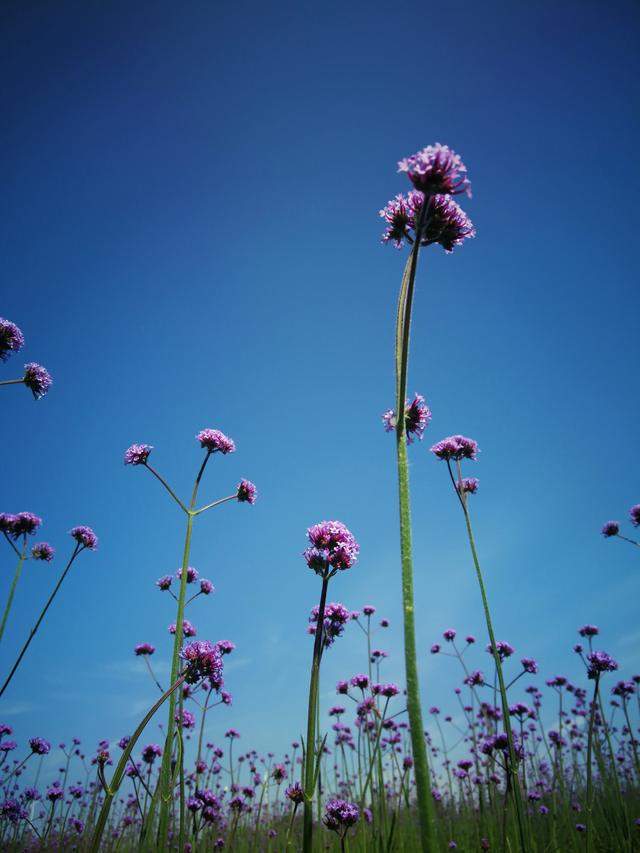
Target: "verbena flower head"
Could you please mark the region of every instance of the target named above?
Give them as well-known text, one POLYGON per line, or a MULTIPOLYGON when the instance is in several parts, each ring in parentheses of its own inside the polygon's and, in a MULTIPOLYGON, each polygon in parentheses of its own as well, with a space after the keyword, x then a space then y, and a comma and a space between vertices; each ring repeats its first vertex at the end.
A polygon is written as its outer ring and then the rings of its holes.
POLYGON ((640 526, 640 504, 632 506, 629 512, 631 523, 636 527, 640 526))
POLYGON ((31 390, 35 399, 43 397, 48 391, 53 382, 52 378, 48 371, 42 366, 36 363, 29 363, 25 365, 24 384, 31 390))
POLYGON ((154 654, 155 650, 154 646, 148 643, 137 644, 134 648, 134 652, 136 656, 146 656, 154 654))
POLYGON ((244 479, 238 484, 237 491, 237 500, 240 502, 246 502, 250 504, 255 504, 257 497, 257 487, 250 481, 244 479))
POLYGON ((307 531, 307 535, 311 544, 303 553, 308 566, 318 574, 323 574, 330 570, 346 570, 353 566, 358 557, 359 546, 354 537, 345 525, 338 521, 324 521, 310 527, 307 531))
POLYGON ((141 755, 144 762, 148 764, 152 764, 156 758, 162 756, 162 751, 161 747, 157 744, 149 744, 143 748, 141 755))
POLYGON ((285 795, 290 801, 296 805, 301 805, 304 801, 304 792, 299 782, 295 782, 294 784, 290 786, 285 789, 285 795))
MULTIPOLYGON (((515 649, 506 641, 496 641, 496 649, 501 661, 503 661, 514 653, 515 649)), ((485 649, 489 654, 493 655, 493 648, 490 642, 485 649)))
POLYGON ((536 674, 538 671, 538 664, 534 659, 530 658, 522 658, 521 663, 524 671, 531 674, 536 674))
POLYGON ((467 170, 459 155, 446 146, 439 143, 435 143, 398 162, 398 171, 406 173, 416 189, 430 195, 439 193, 453 195, 465 193, 471 198, 471 188, 470 183, 466 176, 467 170))
POLYGON ((479 451, 477 443, 473 439, 467 438, 461 435, 455 435, 446 438, 438 442, 430 448, 436 457, 442 460, 459 460, 466 459, 475 460, 479 451))
POLYGON ((213 429, 202 429, 196 436, 201 446, 206 449, 211 453, 219 452, 224 455, 236 451, 235 442, 219 430, 213 429))
POLYGON ((98 545, 98 538, 92 529, 87 526, 82 525, 74 527, 70 532, 70 534, 82 547, 92 550, 96 550, 98 545))
POLYGON ((457 633, 455 629, 448 629, 443 632, 443 637, 446 641, 451 642, 455 639, 457 633))
MULTIPOLYGON (((431 412, 423 396, 416 393, 412 401, 405 400, 405 432, 408 443, 412 442, 414 436, 421 440, 428 425, 432 418, 431 412)), ((397 417, 394 410, 389 410, 383 414, 382 418, 385 429, 388 432, 395 430, 397 422, 397 417)))
POLYGON ((620 527, 618 521, 607 521, 603 526, 601 532, 603 536, 607 538, 612 537, 618 535, 620 527))
POLYGON ((587 624, 578 629, 579 635, 583 637, 591 637, 599 635, 599 629, 596 625, 587 624))
POLYGON ((436 195, 430 198, 429 207, 426 216, 426 222, 421 239, 421 245, 426 246, 439 243, 450 254, 456 246, 462 245, 465 239, 476 237, 476 230, 467 214, 451 197, 444 195, 436 195))
POLYGON ((218 640, 216 645, 222 655, 226 655, 231 654, 235 650, 236 646, 232 641, 228 640, 218 640))
POLYGON ((605 672, 616 671, 619 667, 618 663, 607 653, 603 651, 594 651, 587 655, 588 667, 588 678, 593 679, 605 672))
POLYGON ((22 332, 18 326, 12 322, 0 317, 0 360, 5 362, 11 354, 19 351, 24 345, 24 337, 22 332))
POLYGON ((149 445, 145 444, 133 444, 125 451, 124 458, 124 465, 136 465, 145 464, 153 448, 149 445))
POLYGON ((382 243, 393 242, 398 249, 402 248, 410 232, 415 226, 414 213, 410 197, 399 194, 388 202, 386 206, 379 211, 379 215, 384 219, 387 224, 382 236, 382 243))
POLYGON ((206 579, 201 579, 200 584, 200 592, 205 595, 212 594, 215 590, 214 586, 210 580, 206 579))
MULTIPOLYGON (((324 615, 322 640, 324 647, 329 647, 334 643, 335 639, 343 634, 345 625, 351 620, 351 612, 340 603, 333 602, 326 605, 324 615)), ((309 619, 310 627, 310 633, 315 634, 317 630, 317 625, 319 613, 319 607, 315 606, 312 610, 309 619)))
POLYGON ((470 477, 472 478, 463 478, 460 482, 461 491, 468 494, 474 494, 477 492, 479 485, 479 480, 476 478, 470 477))
POLYGON ((40 737, 30 738, 29 743, 32 753, 39 755, 46 755, 50 752, 51 746, 50 742, 43 738, 40 737))
POLYGON ((0 513, 0 532, 7 535, 11 535, 15 521, 16 517, 14 514, 6 513, 0 513))
MULTIPOLYGON (((196 628, 190 621, 185 619, 182 624, 183 633, 184 637, 191 637, 196 636, 197 632, 196 628)), ((171 623, 168 628, 170 634, 175 635, 176 631, 176 623, 171 623)))
POLYGON ((186 682, 192 684, 196 683, 206 677, 221 679, 223 671, 223 663, 222 656, 217 644, 206 641, 195 641, 185 646, 179 656, 185 661, 187 669, 186 682))
MULTIPOLYGON (((193 567, 189 566, 187 569, 187 575, 186 580, 187 584, 193 583, 198 579, 199 575, 198 571, 193 567)), ((179 568, 176 572, 176 577, 179 581, 182 577, 182 568, 179 568)))
POLYGON ((360 815, 358 806, 345 800, 337 799, 331 799, 326 803, 325 810, 324 822, 328 829, 338 832, 346 831, 350 827, 354 825, 358 822, 360 815))
POLYGON ((374 695, 380 695, 386 698, 391 698, 399 694, 400 691, 398 686, 393 683, 377 683, 372 685, 372 691, 374 695))
POLYGON ((11 536, 16 539, 23 535, 33 535, 42 523, 42 519, 34 514, 29 512, 21 512, 12 517, 11 536))
POLYGON ((53 560, 55 554, 55 550, 49 543, 43 542, 34 545, 31 551, 32 559, 49 562, 53 560))
POLYGON ((173 581, 173 577, 169 575, 165 575, 160 578, 156 581, 156 585, 158 586, 160 590, 165 591, 169 590, 171 586, 173 581))

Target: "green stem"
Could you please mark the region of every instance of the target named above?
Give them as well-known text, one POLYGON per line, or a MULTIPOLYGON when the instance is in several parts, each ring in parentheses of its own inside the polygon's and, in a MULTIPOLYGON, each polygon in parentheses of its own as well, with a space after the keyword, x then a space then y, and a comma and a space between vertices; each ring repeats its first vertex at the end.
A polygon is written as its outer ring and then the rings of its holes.
POLYGON ((58 591, 76 557, 85 548, 78 543, 76 545, 72 555, 54 589, 39 616, 37 621, 31 631, 20 653, 3 685, 0 691, 0 697, 2 696, 11 681, 39 627, 44 618, 58 591))
POLYGON ((305 763, 305 787, 303 837, 303 853, 311 853, 313 834, 313 797, 316 779, 315 766, 315 753, 317 709, 320 665, 323 637, 323 625, 329 577, 325 575, 323 579, 315 636, 310 680, 305 763))
POLYGON ((11 380, 6 380, 0 381, 0 386, 6 386, 16 384, 23 384, 24 382, 24 376, 23 378, 11 380))
POLYGON ((405 268, 399 298, 396 331, 396 441, 399 493, 400 539, 402 574, 402 594, 404 625, 404 643, 407 701, 421 834, 421 846, 424 853, 431 853, 436 850, 435 820, 419 692, 415 630, 411 521, 405 414, 411 316, 414 286, 423 221, 429 200, 425 199, 416 232, 416 238, 405 268))
POLYGON ((118 790, 125 772, 127 764, 134 747, 149 721, 167 698, 174 695, 175 691, 184 681, 186 676, 186 671, 178 678, 158 700, 147 713, 129 741, 121 756, 111 781, 105 793, 105 797, 93 836, 91 848, 92 853, 97 853, 108 817, 112 802, 118 790))
MULTIPOLYGON (((511 782, 510 786, 514 800, 521 848, 525 853, 528 849, 524 822, 525 818, 524 809, 520 787, 508 701, 501 660, 497 647, 482 572, 480 566, 472 528, 466 500, 466 494, 462 489, 458 489, 452 473, 449 460, 447 464, 455 492, 458 496, 463 511, 471 551, 477 578, 480 589, 487 628, 498 679, 504 725, 507 736, 509 758, 507 772, 511 782)), ((459 463, 458 464, 458 482, 462 480, 459 463)))
POLYGON ((594 723, 597 704, 599 685, 599 673, 596 672, 594 690, 589 721, 588 738, 587 742, 586 793, 586 853, 590 853, 591 845, 591 838, 593 830, 592 817, 593 806, 592 781, 592 750, 594 723))
POLYGON ((7 601, 0 626, 0 641, 1 641, 12 605, 17 585, 21 575, 24 562, 26 555, 27 542, 25 533, 23 540, 23 546, 19 558, 17 566, 10 589, 7 601))

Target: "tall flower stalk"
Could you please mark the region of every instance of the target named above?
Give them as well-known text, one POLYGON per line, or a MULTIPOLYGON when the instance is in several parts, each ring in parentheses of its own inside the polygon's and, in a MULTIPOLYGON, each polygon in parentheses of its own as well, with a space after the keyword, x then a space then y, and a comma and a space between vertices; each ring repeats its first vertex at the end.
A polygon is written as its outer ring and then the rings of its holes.
POLYGON ((445 461, 453 488, 464 515, 468 539, 480 591, 487 630, 489 638, 489 648, 493 657, 497 674, 503 719, 508 747, 507 775, 508 791, 514 800, 520 848, 525 852, 529 849, 525 822, 526 818, 518 773, 518 761, 510 718, 510 711, 502 664, 500 649, 496 641, 486 590, 477 552, 468 505, 468 495, 477 492, 478 482, 475 478, 462 478, 461 459, 475 460, 478 452, 478 447, 475 441, 460 435, 455 435, 436 443, 431 449, 437 458, 445 461), (456 475, 452 468, 452 461, 456 466, 456 475))
MULTIPOLYGON (((45 616, 55 598, 73 563, 79 554, 85 550, 96 550, 98 541, 97 537, 91 528, 84 526, 79 526, 71 529, 71 535, 76 542, 73 552, 65 568, 43 608, 40 614, 9 673, 0 689, 0 697, 4 694, 25 655, 45 616)), ((36 549, 43 546, 34 546, 34 552, 38 553, 36 549)))
POLYGON ((395 428, 398 480, 402 592, 406 689, 421 835, 421 848, 426 853, 436 850, 435 818, 421 708, 416 649, 410 495, 407 447, 413 425, 406 401, 411 323, 416 273, 420 248, 438 243, 448 252, 476 233, 472 224, 451 196, 464 192, 470 193, 465 167, 459 156, 445 146, 435 144, 398 163, 400 171, 406 173, 415 187, 407 196, 397 195, 380 213, 387 225, 382 242, 394 242, 399 249, 406 239, 412 246, 402 279, 397 309, 395 355, 396 389, 396 410, 384 416, 387 428, 395 428))
MULTIPOLYGON (((217 429, 203 429, 195 436, 205 453, 196 477, 188 505, 180 499, 168 483, 148 462, 152 447, 145 444, 133 444, 125 453, 124 464, 145 467, 159 481, 186 516, 186 527, 176 612, 175 633, 172 656, 170 682, 173 686, 178 678, 183 635, 183 630, 190 556, 194 519, 201 513, 232 500, 254 504, 256 497, 255 485, 243 479, 233 494, 196 508, 199 489, 208 461, 214 453, 226 455, 235 451, 235 442, 217 429)), ((167 696, 169 700, 165 745, 158 784, 159 804, 159 814, 157 843, 160 850, 166 848, 169 826, 170 810, 175 784, 175 773, 179 773, 180 807, 180 818, 179 841, 181 849, 184 843, 185 823, 185 805, 184 766, 181 757, 176 763, 176 770, 172 770, 173 748, 176 731, 176 693, 171 689, 167 696)))
POLYGON ((311 545, 303 553, 307 564, 322 580, 320 599, 317 611, 313 614, 315 621, 315 634, 310 679, 304 765, 304 802, 303 853, 311 853, 313 842, 313 798, 319 771, 322 754, 322 744, 318 749, 316 735, 318 723, 319 688, 320 667, 323 650, 334 639, 333 630, 340 632, 341 626, 334 630, 333 625, 343 626, 349 614, 344 610, 344 619, 337 620, 325 619, 327 608, 326 604, 329 581, 338 571, 350 568, 357 561, 359 546, 351 533, 340 521, 324 521, 308 529, 307 534, 311 545))

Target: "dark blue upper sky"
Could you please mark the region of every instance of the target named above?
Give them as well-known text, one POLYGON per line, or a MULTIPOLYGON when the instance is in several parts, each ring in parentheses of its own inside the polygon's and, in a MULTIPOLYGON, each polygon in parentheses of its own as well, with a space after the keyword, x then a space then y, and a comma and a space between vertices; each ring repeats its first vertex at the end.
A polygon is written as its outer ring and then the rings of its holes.
MULTIPOLYGON (((435 140, 451 145, 467 163, 475 197, 464 202, 479 235, 448 257, 437 247, 424 254, 419 271, 409 387, 426 395, 434 416, 424 443, 411 447, 418 633, 425 702, 447 705, 458 672, 426 651, 447 626, 485 636, 460 514, 443 470, 427 451, 432 442, 455 431, 475 437, 483 450, 472 471, 482 482, 473 507, 499 637, 540 660, 545 674, 579 675, 572 649, 577 625, 595 621, 626 675, 638 667, 638 553, 626 544, 601 540, 599 526, 640 500, 635 452, 640 410, 634 364, 638 362, 638 40, 639 8, 635 2, 493 2, 394 8, 388 3, 63 2, 2 3, 2 315, 22 326, 28 347, 1 370, 10 379, 27 359, 45 363, 56 381, 48 397, 35 404, 23 388, 3 389, 1 511, 31 510, 46 518, 42 534, 59 548, 56 564, 27 566, 0 659, 5 670, 59 570, 72 523, 94 525, 102 545, 76 565, 0 710, 21 736, 82 737, 87 746, 128 732, 155 693, 131 651, 136 642, 153 642, 160 665, 168 658, 172 603, 153 581, 181 563, 183 521, 145 470, 123 468, 122 453, 133 440, 151 443, 154 463, 184 495, 202 456, 193 436, 203 426, 219 427, 237 440, 238 453, 212 462, 202 496, 227 495, 243 475, 257 482, 261 498, 255 507, 228 505, 198 521, 191 562, 218 587, 215 597, 194 603, 190 617, 204 639, 232 638, 238 646, 226 677, 235 705, 212 718, 211 739, 233 724, 247 745, 282 751, 303 727, 310 645, 304 627, 319 586, 300 556, 307 526, 326 517, 344 520, 362 543, 359 565, 333 581, 330 597, 355 608, 371 601, 393 625, 377 642, 391 653, 385 676, 403 679, 394 443, 382 430, 380 414, 393 403, 394 310, 404 254, 380 245, 379 207, 407 185, 395 162, 435 140)), ((366 665, 361 636, 354 625, 327 658, 323 691, 366 665)), ((14 564, 7 546, 2 557, 5 587, 14 564)))

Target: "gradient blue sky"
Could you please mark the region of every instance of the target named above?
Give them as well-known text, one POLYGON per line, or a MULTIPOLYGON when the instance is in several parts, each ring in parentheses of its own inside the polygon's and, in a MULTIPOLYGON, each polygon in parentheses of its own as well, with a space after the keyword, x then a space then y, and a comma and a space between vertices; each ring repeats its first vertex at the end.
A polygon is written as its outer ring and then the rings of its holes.
MULTIPOLYGON (((343 519, 362 543, 359 565, 333 580, 330 597, 354 608, 373 602, 393 625, 377 642, 390 652, 386 678, 403 679, 394 448, 379 418, 392 402, 394 309, 404 255, 379 243, 378 208, 407 185, 395 161, 436 140, 463 154, 475 194, 465 203, 479 236, 449 257, 436 248, 424 255, 417 287, 409 387, 426 395, 434 417, 424 444, 411 447, 418 636, 425 703, 453 707, 451 689, 459 677, 451 661, 426 654, 445 627, 485 635, 460 514, 443 469, 427 452, 432 442, 455 431, 474 436, 483 450, 472 471, 482 482, 474 504, 477 534, 499 636, 540 661, 545 675, 580 673, 572 648, 578 624, 595 621, 626 675, 639 668, 638 550, 599 537, 600 525, 640 500, 634 438, 638 431, 638 282, 639 8, 635 2, 490 2, 391 8, 388 3, 78 2, 4 2, 0 11, 3 137, 1 238, 4 286, 0 314, 20 324, 28 340, 26 350, 1 369, 8 379, 29 359, 45 363, 56 379, 49 396, 36 404, 22 388, 3 389, 1 510, 33 510, 47 520, 41 534, 59 548, 56 564, 27 566, 0 658, 6 670, 60 569, 73 523, 91 524, 100 536, 100 552, 82 555, 0 707, 19 737, 81 738, 86 748, 129 731, 156 694, 131 648, 140 641, 153 642, 160 667, 168 657, 172 601, 153 587, 156 578, 180 565, 183 519, 145 470, 123 468, 122 451, 135 440, 154 444, 153 462, 184 495, 202 456, 193 435, 204 426, 220 427, 237 441, 237 454, 213 460, 201 494, 211 499, 231 492, 241 476, 256 481, 261 497, 256 507, 226 505, 197 523, 191 562, 218 587, 215 597, 195 602, 189 615, 202 638, 235 640, 226 681, 235 705, 212 716, 209 735, 215 741, 230 724, 241 730, 244 746, 283 751, 304 725, 310 645, 304 628, 320 587, 301 559, 307 526, 323 518, 343 519)), ((323 693, 331 701, 333 683, 366 666, 362 637, 354 625, 326 659, 323 693)), ((13 571, 12 554, 3 548, 4 587, 13 571)))

